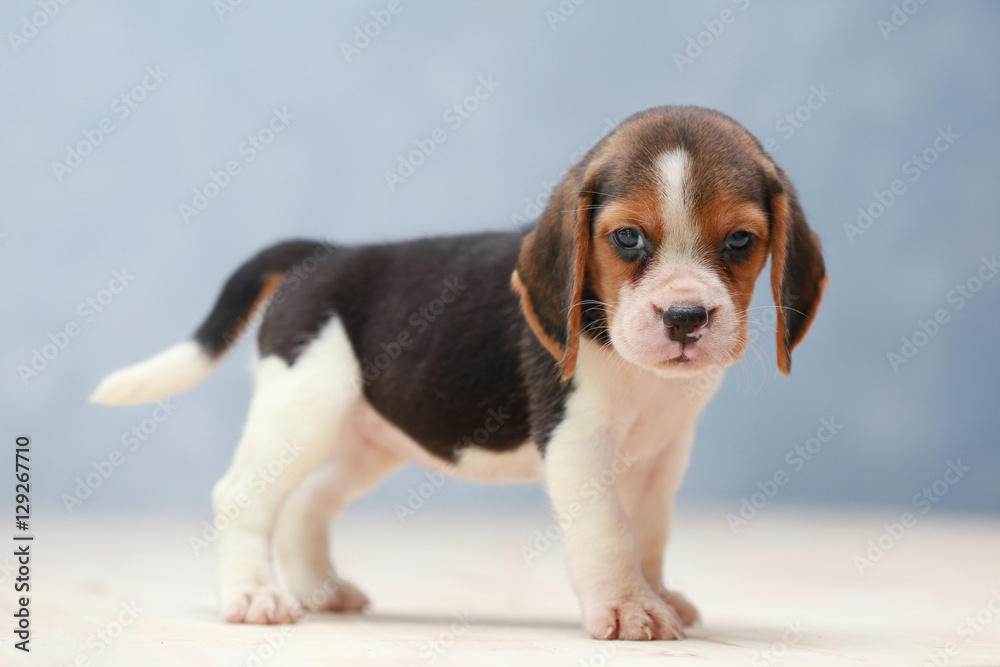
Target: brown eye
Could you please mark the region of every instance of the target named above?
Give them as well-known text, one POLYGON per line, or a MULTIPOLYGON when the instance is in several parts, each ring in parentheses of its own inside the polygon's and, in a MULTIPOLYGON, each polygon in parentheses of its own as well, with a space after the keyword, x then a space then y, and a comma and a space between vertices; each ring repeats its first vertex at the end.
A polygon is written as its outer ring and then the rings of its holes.
POLYGON ((751 233, 744 231, 738 231, 728 236, 724 244, 724 250, 731 252, 739 252, 747 250, 751 245, 754 238, 751 233))
POLYGON ((640 250, 645 248, 645 242, 641 234, 633 228, 623 228, 615 231, 612 235, 614 242, 620 247, 626 250, 640 250))

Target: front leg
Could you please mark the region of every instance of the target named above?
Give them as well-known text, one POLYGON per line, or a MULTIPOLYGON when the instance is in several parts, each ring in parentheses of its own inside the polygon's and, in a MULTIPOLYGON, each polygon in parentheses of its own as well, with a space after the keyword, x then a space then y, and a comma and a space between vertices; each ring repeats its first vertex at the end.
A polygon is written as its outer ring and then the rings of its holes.
POLYGON ((641 570, 646 581, 674 610, 684 626, 690 626, 699 620, 699 615, 695 607, 680 594, 667 588, 665 575, 664 554, 669 534, 674 499, 689 461, 694 432, 689 432, 668 445, 648 459, 637 462, 619 475, 618 485, 624 507, 637 537, 639 547, 641 570))
POLYGON ((595 639, 676 639, 682 637, 682 624, 672 608, 648 584, 641 567, 639 545, 621 501, 616 484, 616 477, 626 461, 616 449, 622 435, 594 422, 593 414, 572 414, 572 410, 548 444, 545 459, 548 487, 555 512, 570 519, 563 532, 571 577, 581 604, 586 630, 595 639))

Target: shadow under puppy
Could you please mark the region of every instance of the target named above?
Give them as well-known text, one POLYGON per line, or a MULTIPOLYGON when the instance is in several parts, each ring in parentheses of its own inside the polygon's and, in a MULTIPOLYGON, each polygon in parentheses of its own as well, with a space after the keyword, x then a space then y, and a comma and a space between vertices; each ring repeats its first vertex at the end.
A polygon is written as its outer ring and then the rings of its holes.
POLYGON ((255 255, 230 277, 209 316, 190 340, 105 378, 91 400, 111 404, 151 401, 192 387, 208 375, 258 311, 262 311, 255 394, 232 465, 213 491, 215 512, 232 517, 216 543, 222 612, 230 622, 291 623, 303 608, 358 611, 368 603, 363 594, 336 574, 329 557, 328 524, 336 513, 409 460, 470 481, 505 482, 546 481, 555 512, 571 518, 563 532, 569 567, 589 635, 599 639, 674 639, 698 614, 679 593, 664 588, 663 565, 673 500, 688 462, 697 417, 722 380, 718 369, 733 365, 747 348, 747 312, 757 277, 771 255, 771 283, 777 311, 777 364, 787 375, 791 351, 807 333, 827 280, 818 240, 807 224, 791 184, 752 135, 726 115, 698 107, 659 107, 635 114, 610 133, 561 179, 536 226, 522 233, 487 233, 354 247, 309 241, 282 242, 255 255), (257 474, 269 465, 281 469, 272 479, 257 474), (283 571, 288 590, 278 585, 276 568, 283 571))

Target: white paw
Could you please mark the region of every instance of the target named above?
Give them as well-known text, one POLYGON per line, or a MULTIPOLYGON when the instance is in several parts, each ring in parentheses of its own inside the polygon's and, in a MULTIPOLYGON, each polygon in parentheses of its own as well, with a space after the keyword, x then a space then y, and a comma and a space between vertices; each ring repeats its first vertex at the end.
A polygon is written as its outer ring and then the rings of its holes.
POLYGON ((696 608, 683 595, 678 592, 664 589, 660 589, 659 595, 667 604, 671 606, 685 628, 700 622, 700 616, 696 608))
POLYGON ((369 600, 361 591, 352 584, 330 573, 324 578, 307 583, 303 582, 296 582, 292 587, 304 608, 315 611, 360 612, 369 606, 369 600))
POLYGON ((590 604, 584 607, 585 625, 588 633, 595 639, 610 640, 670 640, 683 638, 682 624, 673 608, 662 599, 648 591, 643 593, 628 595, 613 601, 590 604))
POLYGON ((223 614, 227 621, 232 623, 275 624, 293 623, 302 613, 302 608, 294 598, 273 585, 261 584, 249 584, 227 588, 221 592, 223 614))

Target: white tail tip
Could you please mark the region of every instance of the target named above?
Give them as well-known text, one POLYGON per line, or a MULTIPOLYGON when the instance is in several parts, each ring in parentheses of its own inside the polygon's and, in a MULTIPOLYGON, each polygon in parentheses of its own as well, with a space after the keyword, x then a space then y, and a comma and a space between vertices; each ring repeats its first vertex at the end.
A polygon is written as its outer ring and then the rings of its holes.
POLYGON ((196 341, 188 341, 176 345, 145 361, 116 371, 104 378, 89 400, 101 404, 129 404, 149 402, 185 391, 196 385, 211 373, 216 362, 208 356, 196 341))

